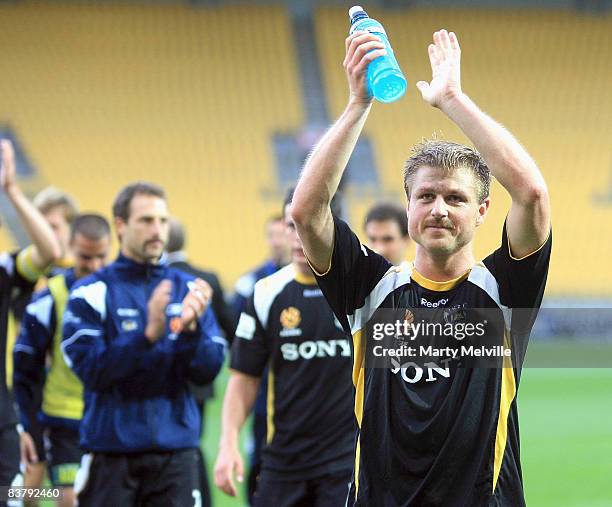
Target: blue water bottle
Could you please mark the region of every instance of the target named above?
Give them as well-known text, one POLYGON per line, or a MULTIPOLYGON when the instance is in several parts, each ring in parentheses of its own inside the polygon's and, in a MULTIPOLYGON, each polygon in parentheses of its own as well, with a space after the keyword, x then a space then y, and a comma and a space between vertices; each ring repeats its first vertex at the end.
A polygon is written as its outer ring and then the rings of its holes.
POLYGON ((387 103, 395 101, 404 95, 407 86, 407 82, 397 62, 383 26, 377 21, 369 17, 361 6, 353 6, 349 11, 349 16, 351 24, 349 35, 356 31, 367 31, 374 34, 380 38, 385 45, 387 54, 377 58, 370 63, 367 70, 367 80, 370 93, 380 102, 387 103))

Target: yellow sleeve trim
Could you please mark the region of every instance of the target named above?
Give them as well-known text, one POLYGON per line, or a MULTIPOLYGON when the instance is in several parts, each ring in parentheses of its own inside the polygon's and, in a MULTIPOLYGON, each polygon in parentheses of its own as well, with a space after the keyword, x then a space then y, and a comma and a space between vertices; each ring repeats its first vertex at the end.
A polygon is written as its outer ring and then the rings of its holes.
POLYGON ((16 267, 19 274, 29 281, 34 283, 42 276, 46 273, 46 270, 37 268, 32 260, 32 256, 34 248, 34 245, 30 245, 20 251, 17 257, 16 267))
POLYGON ((275 409, 275 378, 272 367, 268 372, 267 406, 267 431, 266 440, 267 444, 271 443, 274 437, 275 431, 274 415, 275 409))
POLYGON ((506 237, 508 245, 508 252, 511 259, 515 261, 521 261, 535 254, 541 250, 549 241, 552 230, 552 228, 549 229, 549 232, 544 242, 536 249, 530 253, 526 255, 519 258, 513 256, 511 249, 510 241, 508 233, 507 226, 506 227, 506 237))
POLYGON ((55 266, 61 268, 68 269, 73 267, 74 266, 74 262, 72 258, 68 257, 64 257, 55 263, 55 266))

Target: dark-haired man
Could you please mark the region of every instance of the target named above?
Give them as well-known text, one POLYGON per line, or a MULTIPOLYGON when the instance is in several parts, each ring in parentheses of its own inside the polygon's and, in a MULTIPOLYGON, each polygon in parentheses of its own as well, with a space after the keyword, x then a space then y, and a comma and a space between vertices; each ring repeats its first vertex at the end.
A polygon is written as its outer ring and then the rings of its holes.
POLYGON ((288 212, 292 196, 291 191, 285 200, 286 234, 292 252, 292 263, 272 275, 257 282, 254 292, 240 318, 232 348, 231 374, 224 400, 220 448, 215 469, 216 485, 229 495, 236 495, 234 476, 243 477, 243 466, 238 444, 238 436, 254 402, 262 375, 268 371, 267 408, 267 433, 253 501, 255 506, 295 507, 303 505, 325 507, 344 506, 352 465, 354 418, 351 411, 353 394, 350 378, 350 345, 347 337, 335 319, 331 309, 317 285, 303 253, 301 243, 288 212))
POLYGON ((31 487, 41 487, 42 483, 33 486, 27 479, 27 474, 32 470, 36 471, 33 475, 42 479, 46 462, 50 482, 64 491, 57 501, 58 505, 70 507, 74 504, 73 484, 82 454, 79 444, 79 425, 83 410, 83 385, 66 364, 61 351, 62 325, 69 290, 76 281, 95 272, 106 263, 110 246, 110 226, 104 217, 94 214, 84 214, 73 217, 67 251, 74 262, 74 267, 49 279, 47 288, 35 294, 24 314, 21 331, 14 349, 14 378, 13 385, 23 431, 21 442, 21 461, 26 467, 26 482, 31 487), (50 366, 47 370, 47 356, 50 356, 50 366))
POLYGON ((200 414, 187 382, 210 383, 219 371, 223 361, 225 342, 221 337, 213 313, 209 309, 211 290, 205 282, 166 265, 163 257, 168 235, 168 210, 165 193, 160 186, 140 182, 125 187, 117 196, 113 208, 115 226, 120 243, 120 254, 115 262, 78 282, 72 287, 64 319, 62 348, 67 362, 83 383, 86 400, 80 432, 82 446, 88 453, 83 458, 75 483, 79 506, 140 505, 191 506, 200 501, 197 469, 200 428, 200 414))
POLYGON ((367 213, 364 222, 364 229, 368 242, 368 246, 373 250, 381 255, 394 265, 399 266, 401 263, 406 261, 406 252, 410 242, 410 238, 408 232, 408 224, 406 211, 401 205, 391 202, 379 202, 371 207, 367 213))
MULTIPOLYGON (((478 150, 445 141, 430 141, 418 146, 405 165, 404 180, 410 236, 417 245, 415 262, 397 267, 360 243, 346 223, 331 216, 329 204, 373 103, 366 85, 367 64, 385 53, 384 45, 376 35, 360 31, 347 38, 344 64, 351 92, 347 108, 310 155, 295 193, 292 215, 321 289, 347 332, 355 337, 353 379, 357 393, 355 407, 358 432, 353 485, 348 505, 392 507, 397 506, 518 506, 525 505, 520 464, 516 394, 521 369, 520 356, 543 295, 551 251, 550 208, 546 184, 534 161, 508 131, 482 112, 460 89, 460 47, 454 32, 437 31, 428 49, 433 76, 432 81, 416 83, 425 102, 439 109, 462 129, 478 150), (509 347, 513 357, 500 357, 493 368, 468 368, 449 363, 417 363, 409 358, 390 358, 385 368, 367 363, 374 348, 367 330, 384 308, 403 316, 403 324, 415 319, 414 313, 433 308, 434 324, 461 322, 474 309, 485 309, 502 325, 491 329, 488 338, 509 347), (513 200, 503 229, 500 247, 478 264, 473 256, 472 241, 477 228, 484 222, 489 206, 490 171, 508 192, 513 200)), ((450 350, 457 350, 459 337, 444 336, 450 350)), ((409 334, 392 334, 391 338, 403 342, 409 334)))

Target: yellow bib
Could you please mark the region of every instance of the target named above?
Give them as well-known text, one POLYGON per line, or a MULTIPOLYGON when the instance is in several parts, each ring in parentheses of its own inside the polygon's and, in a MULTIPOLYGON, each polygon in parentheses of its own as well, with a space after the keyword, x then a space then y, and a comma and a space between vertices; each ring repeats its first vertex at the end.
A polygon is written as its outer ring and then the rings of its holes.
POLYGON ((55 302, 56 322, 56 327, 53 339, 51 354, 51 366, 47 374, 43 395, 42 410, 44 414, 54 417, 80 420, 83 412, 83 387, 81 382, 68 366, 65 361, 61 349, 63 316, 69 294, 64 275, 58 275, 48 280, 48 287, 55 302))

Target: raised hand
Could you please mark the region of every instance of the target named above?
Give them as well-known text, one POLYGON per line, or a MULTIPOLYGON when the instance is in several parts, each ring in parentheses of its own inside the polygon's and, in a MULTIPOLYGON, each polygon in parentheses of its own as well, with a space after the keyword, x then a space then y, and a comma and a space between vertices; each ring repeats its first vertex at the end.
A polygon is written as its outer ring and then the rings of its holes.
POLYGON ((343 63, 349 84, 350 94, 350 99, 356 102, 365 103, 371 103, 373 98, 368 89, 366 75, 368 64, 377 58, 386 54, 385 46, 380 38, 368 32, 362 32, 358 31, 347 37, 345 44, 346 54, 343 63))
POLYGON ((416 85, 420 91, 424 100, 431 105, 443 110, 446 104, 461 93, 460 66, 460 58, 461 52, 458 40, 454 32, 449 33, 444 29, 433 33, 433 43, 428 46, 429 57, 432 70, 432 79, 430 83, 419 81, 416 85))
POLYGON ((170 301, 172 288, 172 282, 169 280, 163 280, 157 285, 148 301, 148 319, 145 331, 145 335, 151 343, 157 342, 162 336, 165 330, 166 318, 166 308, 170 301))
POLYGON ((0 141, 1 158, 2 160, 0 170, 0 184, 4 191, 8 193, 16 184, 16 170, 14 156, 14 149, 11 141, 4 139, 0 141))

